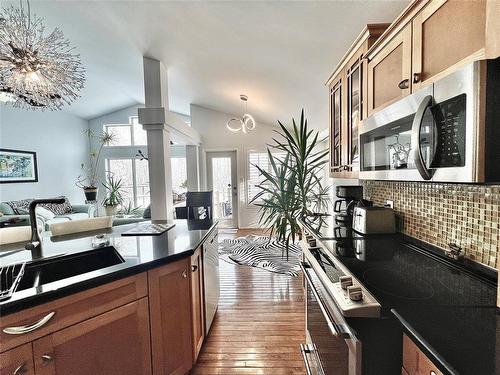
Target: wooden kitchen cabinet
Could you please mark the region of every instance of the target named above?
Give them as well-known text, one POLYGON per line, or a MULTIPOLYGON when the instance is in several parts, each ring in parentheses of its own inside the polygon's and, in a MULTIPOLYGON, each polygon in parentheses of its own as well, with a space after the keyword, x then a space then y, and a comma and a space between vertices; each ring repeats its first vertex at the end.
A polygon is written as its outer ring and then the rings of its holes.
POLYGON ((28 343, 0 354, 0 374, 19 375, 34 375, 33 355, 32 344, 28 343))
POLYGON ((365 58, 365 53, 383 32, 389 24, 372 24, 367 26, 359 35, 340 63, 336 68, 327 82, 329 90, 330 152, 330 177, 357 178, 359 170, 359 127, 360 121, 367 116, 367 91, 366 76, 367 66, 365 58))
POLYGON ((191 257, 191 299, 192 297, 191 306, 192 320, 193 342, 193 363, 195 363, 202 346, 205 336, 204 302, 203 277, 203 265, 201 248, 199 247, 191 257))
POLYGON ((80 375, 96 374, 119 375, 151 374, 151 361, 148 298, 143 298, 64 329, 34 341, 33 348, 36 375, 80 375))
POLYGON ((360 160, 359 143, 359 126, 363 116, 362 108, 363 106, 363 86, 362 88, 364 67, 362 58, 365 51, 362 49, 351 59, 346 68, 346 81, 347 85, 346 100, 346 107, 345 132, 346 136, 344 160, 346 160, 345 173, 347 178, 356 178, 359 171, 360 160))
POLYGON ((105 312, 147 296, 147 275, 143 273, 118 280, 46 303, 1 317, 0 322, 0 353, 23 344, 28 343, 59 330, 101 314, 105 312), (25 333, 8 332, 17 330, 25 333))
POLYGON ((377 110, 382 108, 398 100, 411 93, 411 50, 412 36, 411 24, 409 24, 391 38, 389 43, 369 57, 367 68, 368 102, 368 115, 372 114, 377 110))
POLYGON ((405 375, 444 375, 416 345, 407 335, 403 335, 403 363, 402 374, 405 375))
POLYGON ((153 373, 155 375, 182 375, 190 371, 193 363, 193 337, 191 305, 191 267, 190 258, 186 258, 148 271, 149 290, 153 373))
POLYGON ((486 34, 485 30, 486 18, 486 6, 487 0, 473 0, 469 1, 455 0, 433 0, 412 20, 413 32, 412 61, 412 91, 416 90, 423 85, 439 78, 440 73, 444 73, 458 63, 462 64, 485 57, 485 48, 486 34))
POLYGON ((336 77, 329 88, 329 100, 330 132, 330 171, 332 176, 343 177, 345 161, 345 140, 343 122, 343 114, 345 110, 343 96, 343 80, 344 82, 343 71, 336 77))

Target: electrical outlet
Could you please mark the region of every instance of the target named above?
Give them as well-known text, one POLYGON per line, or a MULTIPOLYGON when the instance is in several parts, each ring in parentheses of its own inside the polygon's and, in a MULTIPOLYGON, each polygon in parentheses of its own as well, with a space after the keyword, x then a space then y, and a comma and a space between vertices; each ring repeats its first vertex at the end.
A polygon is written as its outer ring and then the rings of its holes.
POLYGON ((392 200, 386 200, 385 208, 386 207, 393 209, 394 207, 394 201, 392 200))

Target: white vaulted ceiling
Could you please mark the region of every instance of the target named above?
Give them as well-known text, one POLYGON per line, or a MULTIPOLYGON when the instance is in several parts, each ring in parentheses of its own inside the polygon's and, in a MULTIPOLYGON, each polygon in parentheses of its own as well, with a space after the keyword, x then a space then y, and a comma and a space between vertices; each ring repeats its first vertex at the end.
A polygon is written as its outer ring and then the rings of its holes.
POLYGON ((249 95, 249 111, 258 121, 273 124, 279 119, 287 121, 304 107, 310 122, 317 128, 325 128, 327 124, 327 100, 324 82, 353 40, 366 24, 392 21, 409 1, 343 1, 301 2, 253 1, 241 2, 101 1, 31 1, 31 11, 43 17, 50 28, 58 26, 77 48, 87 71, 87 82, 81 96, 67 111, 84 118, 92 118, 119 108, 143 102, 142 67, 142 56, 146 55, 163 61, 168 68, 170 110, 188 114, 190 103, 196 104, 228 113, 240 113, 242 109, 238 94, 243 93, 249 95))

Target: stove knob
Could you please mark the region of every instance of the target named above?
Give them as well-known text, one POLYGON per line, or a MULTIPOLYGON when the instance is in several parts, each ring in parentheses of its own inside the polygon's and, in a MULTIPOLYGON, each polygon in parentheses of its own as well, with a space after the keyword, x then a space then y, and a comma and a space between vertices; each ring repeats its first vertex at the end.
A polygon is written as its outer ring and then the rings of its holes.
POLYGON ((349 298, 353 301, 361 301, 363 298, 363 296, 361 287, 357 286, 349 286, 347 289, 348 294, 349 298))
POLYGON ((339 278, 341 287, 345 290, 349 287, 353 285, 352 277, 348 276, 342 276, 339 278))

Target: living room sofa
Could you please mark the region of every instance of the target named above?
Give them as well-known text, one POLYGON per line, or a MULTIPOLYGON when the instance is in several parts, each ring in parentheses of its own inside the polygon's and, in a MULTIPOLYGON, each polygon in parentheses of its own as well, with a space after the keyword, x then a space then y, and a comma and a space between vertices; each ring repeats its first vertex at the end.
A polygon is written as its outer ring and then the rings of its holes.
MULTIPOLYGON (((68 200, 67 205, 64 213, 51 213, 54 215, 45 215, 37 210, 37 217, 38 225, 48 230, 50 225, 54 223, 75 220, 86 219, 95 216, 95 205, 90 205, 86 204, 82 205, 71 205, 68 200)), ((26 202, 28 202, 32 199, 27 199, 20 201, 0 202, 0 227, 9 226, 25 226, 30 225, 29 215, 26 206, 26 202)))

